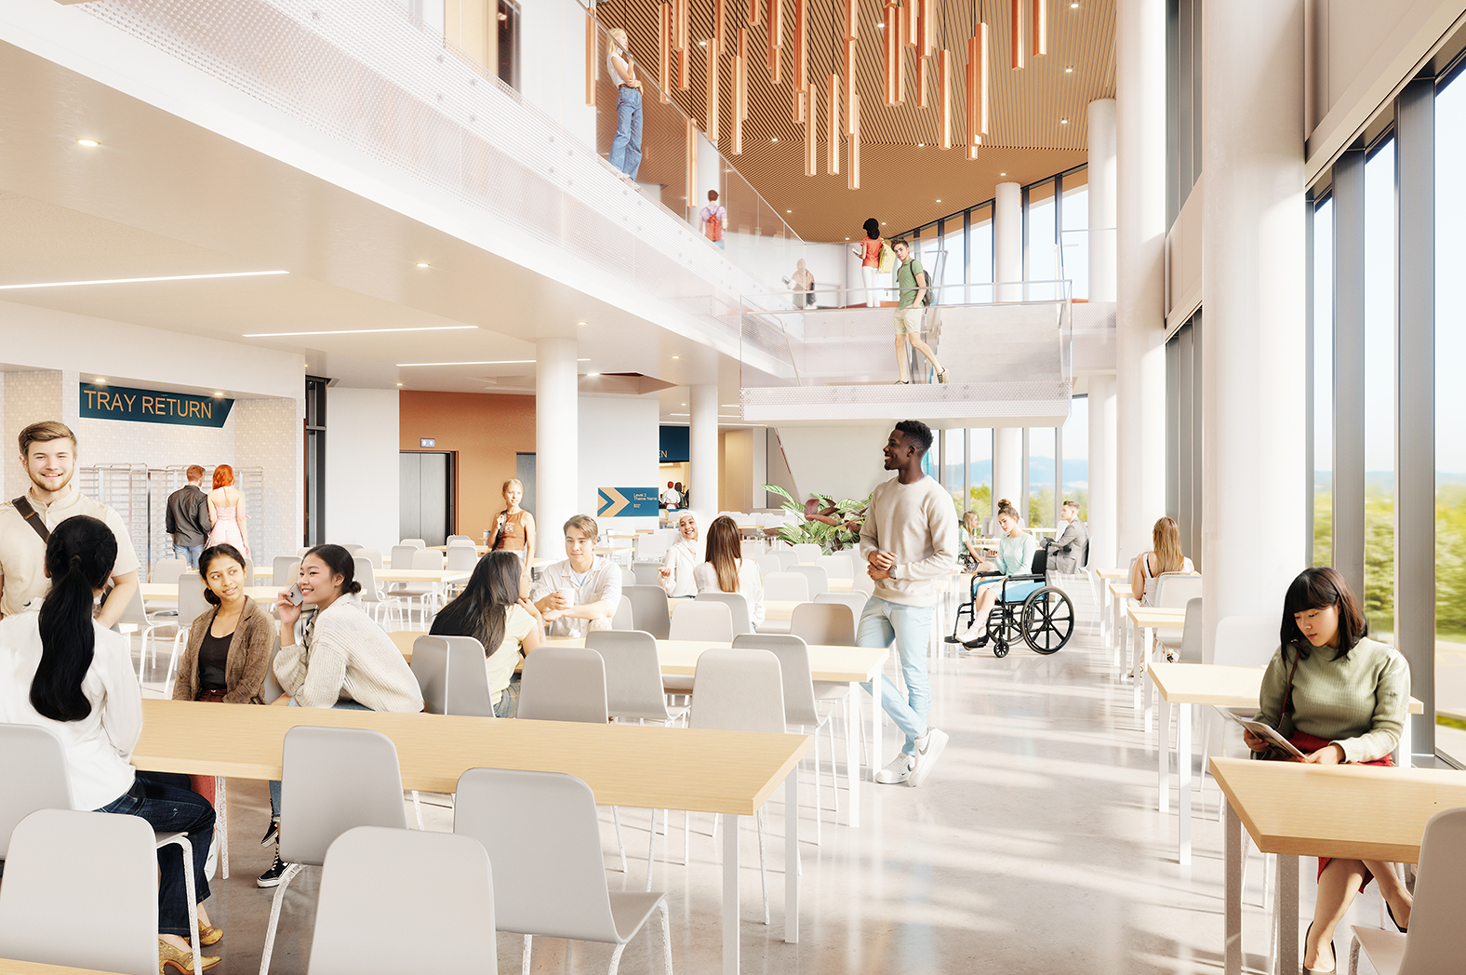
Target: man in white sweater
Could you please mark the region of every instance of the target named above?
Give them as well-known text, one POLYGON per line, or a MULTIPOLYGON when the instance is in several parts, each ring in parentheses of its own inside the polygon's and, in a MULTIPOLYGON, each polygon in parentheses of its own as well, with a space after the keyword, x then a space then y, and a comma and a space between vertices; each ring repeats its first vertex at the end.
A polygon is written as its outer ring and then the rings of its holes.
POLYGON ((897 423, 884 448, 884 468, 898 475, 876 487, 861 532, 861 554, 868 560, 868 573, 875 585, 857 627, 857 645, 890 647, 894 639, 907 692, 903 699, 890 678, 882 675, 884 709, 906 736, 902 753, 874 777, 878 783, 917 786, 926 778, 949 738, 943 731, 928 726, 930 696, 926 662, 932 619, 937 598, 935 581, 955 566, 958 534, 953 499, 939 484, 921 471, 922 460, 933 440, 932 431, 921 421, 908 420, 897 423))

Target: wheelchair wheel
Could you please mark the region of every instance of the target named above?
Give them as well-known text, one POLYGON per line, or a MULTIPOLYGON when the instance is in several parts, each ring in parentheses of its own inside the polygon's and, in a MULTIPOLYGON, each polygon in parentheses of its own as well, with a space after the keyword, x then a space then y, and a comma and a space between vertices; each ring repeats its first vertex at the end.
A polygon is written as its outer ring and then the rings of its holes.
POLYGON ((996 642, 993 646, 993 653, 995 657, 1000 658, 1006 657, 1009 650, 1009 645, 1005 642, 996 642))
POLYGON ((1008 647, 1024 639, 1021 624, 1021 604, 1009 604, 997 603, 989 612, 986 629, 987 634, 994 647, 1002 646, 1005 654, 1008 647))
POLYGON ((1075 629, 1075 615, 1072 603, 1067 595, 1057 587, 1047 586, 1036 591, 1024 601, 1022 613, 1022 633, 1024 641, 1036 652, 1047 655, 1056 652, 1066 644, 1075 629))

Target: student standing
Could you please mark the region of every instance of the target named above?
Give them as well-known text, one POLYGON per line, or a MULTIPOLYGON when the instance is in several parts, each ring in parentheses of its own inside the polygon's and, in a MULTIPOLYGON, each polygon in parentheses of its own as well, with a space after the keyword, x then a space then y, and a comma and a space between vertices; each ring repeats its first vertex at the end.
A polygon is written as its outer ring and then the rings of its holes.
POLYGON ((699 214, 700 225, 703 233, 707 239, 721 249, 725 249, 725 228, 727 217, 727 209, 718 203, 719 197, 718 190, 709 190, 707 195, 708 203, 700 209, 699 214))
POLYGON ((200 489, 205 468, 199 465, 191 465, 186 469, 186 485, 168 496, 166 508, 165 529, 174 547, 175 556, 184 559, 189 569, 197 569, 199 558, 212 524, 208 504, 208 496, 200 489))
POLYGON ((851 250, 854 255, 861 258, 861 271, 865 294, 864 301, 867 307, 877 307, 881 299, 876 285, 884 241, 880 234, 880 223, 874 218, 869 218, 864 223, 865 238, 851 250))
POLYGON ((251 553, 245 537, 245 526, 247 518, 244 494, 235 485, 234 469, 226 463, 215 467, 212 482, 213 489, 208 496, 209 511, 212 525, 206 544, 211 547, 226 544, 232 545, 248 558, 251 553))
POLYGON ((857 627, 857 645, 867 647, 896 647, 906 688, 904 698, 889 677, 882 675, 882 703, 887 713, 906 736, 901 753, 875 776, 876 783, 921 785, 948 742, 948 735, 928 724, 930 693, 926 663, 931 624, 937 596, 934 581, 955 566, 958 531, 952 496, 921 470, 922 461, 933 440, 931 430, 921 421, 907 420, 897 424, 883 449, 884 469, 898 475, 876 487, 861 531, 860 548, 875 586, 857 627))
POLYGON ((622 172, 624 181, 633 186, 640 166, 643 122, 642 86, 635 73, 635 63, 628 50, 629 41, 626 31, 620 27, 608 31, 611 44, 607 59, 608 76, 617 87, 617 102, 616 106, 617 126, 609 156, 611 166, 622 172))
POLYGON ((897 239, 892 247, 899 262, 896 275, 899 292, 898 306, 895 312, 895 347, 898 366, 898 384, 908 384, 910 380, 908 344, 927 358, 934 369, 938 383, 947 383, 947 372, 940 364, 934 352, 921 338, 921 332, 929 283, 925 269, 912 253, 910 245, 905 239, 897 239))
POLYGON ((521 589, 527 593, 531 579, 530 562, 534 554, 536 529, 533 515, 520 507, 523 496, 523 484, 518 478, 510 478, 502 484, 502 494, 507 508, 496 518, 496 530, 492 549, 515 552, 521 559, 521 589))
POLYGON ((21 613, 30 601, 44 595, 49 587, 44 568, 46 546, 51 534, 64 520, 83 514, 104 522, 116 538, 117 552, 110 576, 113 588, 95 617, 102 627, 109 628, 119 620, 137 589, 139 563, 124 521, 113 508, 82 495, 71 483, 75 469, 77 446, 75 435, 67 426, 54 420, 27 425, 19 435, 20 461, 32 484, 24 495, 0 507, 0 617, 21 613))

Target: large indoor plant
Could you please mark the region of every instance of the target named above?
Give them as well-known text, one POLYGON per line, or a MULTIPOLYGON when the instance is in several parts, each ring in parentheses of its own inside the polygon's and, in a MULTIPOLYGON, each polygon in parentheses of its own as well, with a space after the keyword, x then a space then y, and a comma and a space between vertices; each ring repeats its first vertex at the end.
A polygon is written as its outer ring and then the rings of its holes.
POLYGON ((802 504, 794 499, 785 489, 776 485, 766 484, 762 487, 786 499, 783 508, 800 516, 800 522, 782 524, 775 533, 775 537, 792 544, 816 543, 825 554, 858 546, 860 527, 871 500, 870 494, 860 500, 837 500, 828 495, 812 495, 810 499, 802 504))

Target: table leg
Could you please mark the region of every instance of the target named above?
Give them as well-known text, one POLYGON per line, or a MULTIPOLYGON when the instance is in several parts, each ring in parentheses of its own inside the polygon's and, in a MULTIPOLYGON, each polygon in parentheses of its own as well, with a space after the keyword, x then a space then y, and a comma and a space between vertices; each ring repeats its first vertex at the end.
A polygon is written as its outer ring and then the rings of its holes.
POLYGON ((1224 813, 1224 833, 1223 837, 1225 881, 1224 906, 1224 975, 1241 975, 1242 963, 1242 858, 1244 854, 1241 819, 1223 797, 1224 813))
POLYGON ((1191 825, 1192 731, 1193 709, 1189 703, 1177 704, 1177 722, 1176 745, 1177 751, 1178 861, 1181 866, 1188 866, 1191 862, 1191 825))
POLYGON ((1277 889, 1274 906, 1278 926, 1276 972, 1280 975, 1292 975, 1300 970, 1298 935, 1299 903, 1299 860, 1297 856, 1287 856, 1279 854, 1277 858, 1277 889))
POLYGON ((1169 814, 1170 768, 1169 725, 1168 715, 1169 704, 1163 712, 1158 701, 1158 719, 1156 744, 1158 777, 1157 809, 1161 815, 1169 814))
MULTIPOLYGON (((849 683, 850 695, 846 708, 846 750, 848 803, 847 822, 852 829, 860 826, 859 781, 863 774, 859 766, 859 745, 858 741, 860 716, 858 706, 865 695, 863 689, 858 682, 849 683)), ((876 686, 880 680, 877 673, 876 686)))
POLYGON ((723 856, 723 975, 740 975, 740 934, 739 845, 740 815, 723 814, 724 847, 723 856))
POLYGON ((1149 667, 1154 649, 1154 629, 1144 628, 1142 634, 1137 634, 1137 644, 1142 646, 1140 665, 1137 681, 1137 692, 1143 696, 1144 720, 1144 732, 1149 735, 1152 727, 1153 705, 1149 667))
POLYGON ((872 713, 871 717, 869 769, 871 782, 874 782, 874 774, 884 764, 882 744, 883 710, 882 698, 883 684, 879 673, 872 682, 872 713))
POLYGON ((1411 725, 1413 716, 1407 712, 1398 746, 1399 754, 1398 766, 1404 768, 1410 768, 1412 764, 1412 744, 1411 725))
POLYGON ((1116 649, 1116 655, 1117 667, 1123 666, 1126 652, 1126 629, 1124 625, 1124 599, 1112 594, 1111 599, 1113 606, 1112 623, 1111 627, 1116 649))
POLYGON ((798 766, 786 776, 785 789, 785 844, 786 860, 785 943, 797 943, 799 939, 798 923, 799 915, 799 848, 798 833, 799 817, 798 788, 798 766))
MULTIPOLYGON (((1102 646, 1107 649, 1114 649, 1113 630, 1112 625, 1113 621, 1112 596, 1108 589, 1109 582, 1103 582, 1100 592, 1100 624, 1102 646)), ((1120 663, 1117 653, 1113 660, 1113 665, 1117 670, 1120 663)))

